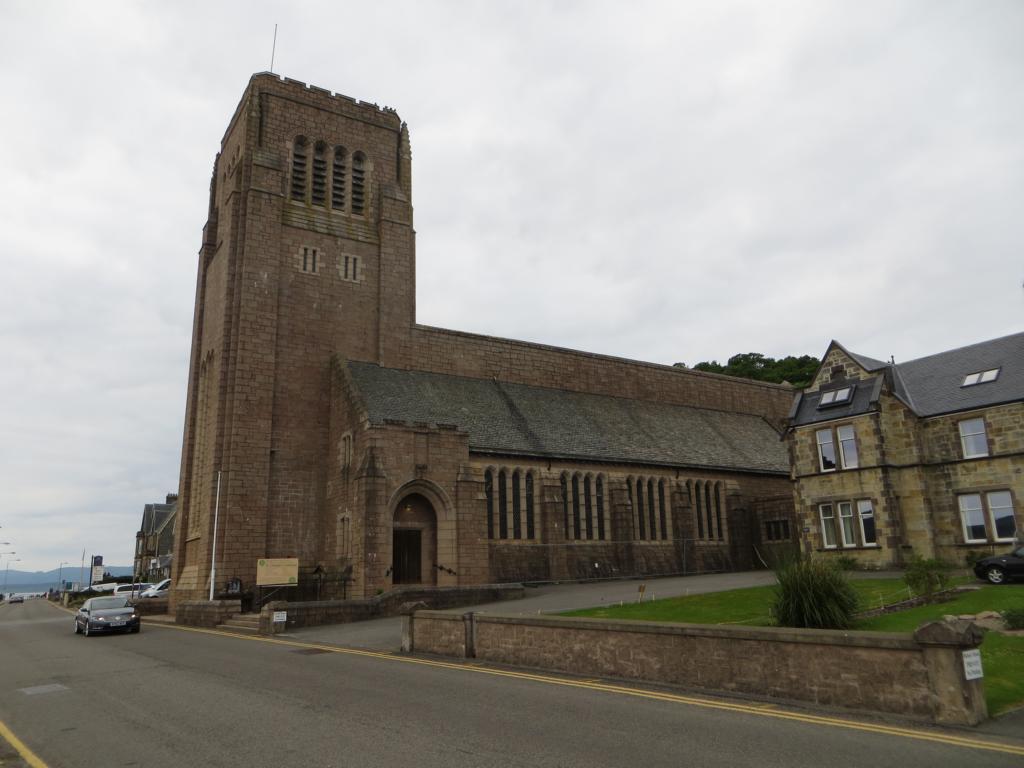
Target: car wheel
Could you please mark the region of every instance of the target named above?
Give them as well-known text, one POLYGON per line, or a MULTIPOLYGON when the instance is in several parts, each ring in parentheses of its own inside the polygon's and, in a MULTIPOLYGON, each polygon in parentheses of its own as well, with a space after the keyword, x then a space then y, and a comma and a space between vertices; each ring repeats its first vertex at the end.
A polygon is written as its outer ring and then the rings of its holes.
POLYGON ((74 623, 74 633, 77 635, 81 633, 81 629, 78 624, 77 619, 74 623))
POLYGON ((84 628, 84 636, 89 637, 91 633, 90 628, 88 623, 87 622, 84 628))
POLYGON ((1003 584, 1006 580, 1006 575, 1004 570, 997 566, 990 566, 986 572, 986 577, 989 582, 993 584, 1003 584))

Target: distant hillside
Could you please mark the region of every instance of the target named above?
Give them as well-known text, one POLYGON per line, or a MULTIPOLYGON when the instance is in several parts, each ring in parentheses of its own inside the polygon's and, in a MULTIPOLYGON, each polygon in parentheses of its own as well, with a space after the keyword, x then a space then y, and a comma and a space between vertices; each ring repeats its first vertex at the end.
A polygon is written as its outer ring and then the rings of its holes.
MULTIPOLYGON (((11 569, 7 574, 7 582, 8 586, 45 584, 51 581, 55 584, 61 575, 65 581, 77 581, 81 572, 79 567, 65 566, 62 572, 58 569, 47 571, 28 572, 11 569)), ((114 576, 132 576, 133 566, 106 566, 104 570, 114 576)), ((84 572, 87 580, 89 569, 87 565, 84 572)), ((4 576, 0 574, 0 580, 4 576)))

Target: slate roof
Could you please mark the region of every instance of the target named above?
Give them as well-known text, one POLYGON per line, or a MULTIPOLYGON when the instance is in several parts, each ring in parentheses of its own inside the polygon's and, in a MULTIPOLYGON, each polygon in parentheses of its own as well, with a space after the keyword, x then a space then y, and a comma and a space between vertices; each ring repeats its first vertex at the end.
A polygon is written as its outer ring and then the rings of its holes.
POLYGON ((986 407, 1003 403, 1024 400, 1024 333, 1019 333, 897 364, 896 395, 902 397, 909 394, 913 408, 921 417, 986 407), (965 387, 961 386, 965 375, 996 368, 1001 369, 996 381, 965 387))
POLYGON ((150 535, 157 532, 166 522, 171 515, 176 511, 176 504, 153 503, 145 505, 140 531, 146 535, 150 535))
MULTIPOLYGON (((853 399, 849 404, 817 410, 820 393, 798 393, 791 416, 791 424, 795 426, 831 420, 868 412, 877 400, 883 378, 888 381, 892 392, 919 416, 925 417, 989 407, 1006 403, 1024 401, 1024 333, 1019 333, 896 364, 885 363, 842 349, 867 371, 881 374, 857 383, 853 399), (996 381, 964 387, 963 383, 965 375, 998 368, 1000 372, 996 381)), ((835 389, 840 383, 836 382, 826 386, 826 390, 835 389)))
MULTIPOLYGON (((844 385, 854 386, 853 395, 849 403, 817 409, 821 392, 810 392, 797 395, 796 410, 791 416, 791 425, 796 426, 845 418, 870 411, 880 394, 884 376, 876 376, 857 382, 844 382, 844 385)), ((821 391, 828 391, 836 388, 835 384, 830 384, 821 391)))
POLYGON ((349 361, 346 368, 373 425, 391 421, 452 425, 468 433, 470 448, 473 452, 679 467, 697 467, 771 473, 788 473, 788 456, 778 433, 764 420, 757 416, 463 377, 435 373, 384 368, 373 364, 349 361))

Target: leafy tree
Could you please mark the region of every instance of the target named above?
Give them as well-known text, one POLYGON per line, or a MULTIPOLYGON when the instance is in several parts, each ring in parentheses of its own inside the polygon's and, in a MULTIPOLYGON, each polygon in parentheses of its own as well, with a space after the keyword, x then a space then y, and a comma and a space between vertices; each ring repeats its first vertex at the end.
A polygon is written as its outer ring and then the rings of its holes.
MULTIPOLYGON (((798 388, 809 385, 819 364, 819 359, 810 355, 804 355, 799 357, 789 356, 777 360, 759 353, 750 352, 737 354, 729 358, 724 366, 715 360, 700 362, 693 366, 694 370, 728 375, 750 379, 775 383, 787 382, 798 388)), ((676 366, 686 368, 684 364, 677 362, 676 366)))

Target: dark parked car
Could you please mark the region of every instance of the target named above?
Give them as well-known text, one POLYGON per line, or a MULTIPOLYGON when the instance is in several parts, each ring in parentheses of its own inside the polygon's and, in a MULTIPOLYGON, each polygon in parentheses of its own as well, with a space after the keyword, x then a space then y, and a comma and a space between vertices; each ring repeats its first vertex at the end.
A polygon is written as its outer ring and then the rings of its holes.
POLYGON ((1009 553, 987 557, 980 560, 974 565, 974 572, 979 578, 984 579, 993 584, 1002 584, 1014 578, 1024 578, 1024 545, 1009 553))
POLYGON ((141 625, 140 619, 133 606, 124 597, 98 597, 87 600, 79 610, 75 617, 75 634, 83 633, 87 636, 100 632, 126 631, 136 633, 140 631, 141 625))

